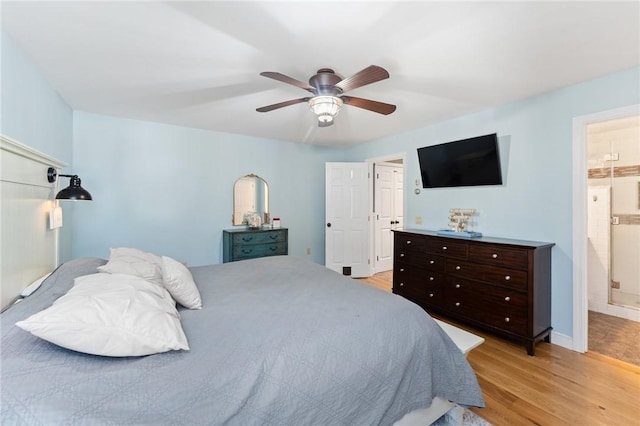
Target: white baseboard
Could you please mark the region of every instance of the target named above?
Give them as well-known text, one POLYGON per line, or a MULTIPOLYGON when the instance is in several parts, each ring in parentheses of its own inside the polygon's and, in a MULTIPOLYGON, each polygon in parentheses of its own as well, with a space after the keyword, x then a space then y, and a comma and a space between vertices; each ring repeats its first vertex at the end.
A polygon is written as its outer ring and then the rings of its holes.
POLYGON ((573 345, 573 341, 572 337, 567 336, 563 334, 551 331, 551 343, 554 344, 558 345, 571 350, 575 350, 573 345))

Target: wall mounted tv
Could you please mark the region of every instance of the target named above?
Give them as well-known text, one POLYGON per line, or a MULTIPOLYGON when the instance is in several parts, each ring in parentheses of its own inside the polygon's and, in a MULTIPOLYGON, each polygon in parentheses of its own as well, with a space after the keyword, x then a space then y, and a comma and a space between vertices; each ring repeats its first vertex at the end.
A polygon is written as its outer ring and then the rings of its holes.
POLYGON ((497 138, 497 134, 492 134, 419 148, 417 149, 423 188, 457 187, 466 186, 502 185, 502 177, 497 138))

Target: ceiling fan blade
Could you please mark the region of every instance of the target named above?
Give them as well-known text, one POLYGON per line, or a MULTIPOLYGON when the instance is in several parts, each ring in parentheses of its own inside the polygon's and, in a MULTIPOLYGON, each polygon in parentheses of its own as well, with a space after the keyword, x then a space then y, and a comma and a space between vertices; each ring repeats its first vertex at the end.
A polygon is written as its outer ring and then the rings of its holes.
POLYGON ((310 98, 299 98, 301 99, 296 99, 282 102, 262 107, 256 109, 256 111, 261 112, 267 112, 280 108, 300 103, 304 102, 308 102, 310 98))
POLYGON ((328 122, 325 122, 318 120, 318 127, 328 127, 334 124, 334 121, 332 120, 328 122))
POLYGON ((355 97, 345 96, 341 96, 341 98, 345 104, 346 104, 375 112, 385 115, 388 115, 392 113, 396 110, 396 106, 391 104, 355 97))
POLYGON ((336 84, 334 86, 345 92, 372 83, 389 78, 389 73, 383 68, 375 65, 371 65, 352 76, 344 79, 336 84))
POLYGON ((298 80, 277 72, 263 72, 259 75, 266 77, 282 82, 293 85, 297 87, 301 88, 315 94, 315 88, 306 83, 302 82, 298 80))

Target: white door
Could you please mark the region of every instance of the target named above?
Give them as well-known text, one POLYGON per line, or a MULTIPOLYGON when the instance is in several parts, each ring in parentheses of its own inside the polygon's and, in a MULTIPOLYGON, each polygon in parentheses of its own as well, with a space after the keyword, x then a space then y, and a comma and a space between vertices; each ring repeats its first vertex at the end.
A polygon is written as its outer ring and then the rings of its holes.
POLYGON ((375 179, 374 183, 375 257, 375 272, 391 270, 393 266, 393 235, 392 230, 401 228, 403 223, 403 169, 401 164, 388 163, 390 164, 375 163, 374 168, 375 179))
POLYGON ((327 267, 345 275, 356 277, 364 277, 369 276, 368 241, 368 173, 366 163, 326 163, 326 180, 325 263, 327 267))

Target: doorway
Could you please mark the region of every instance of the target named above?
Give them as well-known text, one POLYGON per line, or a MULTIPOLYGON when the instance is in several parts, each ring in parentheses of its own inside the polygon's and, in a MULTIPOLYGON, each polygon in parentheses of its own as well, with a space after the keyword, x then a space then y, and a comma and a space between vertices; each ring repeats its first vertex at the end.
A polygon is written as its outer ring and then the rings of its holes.
POLYGON ((404 226, 405 194, 404 187, 406 154, 395 154, 386 157, 382 157, 368 160, 371 177, 370 198, 372 224, 371 237, 372 246, 370 251, 372 262, 371 275, 388 271, 390 275, 393 265, 393 230, 400 229, 404 226))
POLYGON ((336 162, 326 163, 325 182, 325 266, 340 273, 354 277, 367 277, 386 270, 391 275, 393 252, 393 238, 392 229, 402 228, 406 201, 404 189, 406 154, 402 153, 370 159, 365 162, 336 162), (377 188, 386 188, 376 196, 376 185, 374 177, 376 168, 382 177, 377 188), (383 227, 386 222, 389 226, 383 227))
MULTIPOLYGON (((616 310, 626 318, 640 321, 640 310, 619 306, 609 303, 611 280, 611 268, 607 264, 611 255, 612 229, 610 225, 616 213, 611 211, 610 207, 614 201, 610 185, 590 185, 589 170, 592 164, 589 160, 589 132, 600 127, 589 127, 594 125, 611 126, 613 122, 623 119, 633 120, 640 116, 640 104, 574 118, 573 123, 573 288, 573 335, 572 348, 579 352, 586 352, 588 348, 588 336, 589 332, 588 309, 595 294, 590 294, 589 282, 590 273, 595 274, 592 278, 600 277, 600 281, 604 281, 607 289, 599 288, 594 292, 606 295, 606 308, 616 310), (594 223, 589 224, 589 201, 595 198, 602 201, 597 209, 592 208, 593 215, 606 216, 604 223, 599 225, 603 229, 608 229, 611 235, 595 237, 595 229, 588 229, 598 226, 594 223), (593 257, 594 245, 598 245, 599 257, 593 257), (591 262, 601 262, 600 268, 594 268, 591 262), (588 239, 591 230, 592 242, 588 239), (609 241, 609 248, 603 247, 609 241)), ((609 146, 609 152, 603 154, 602 159, 608 158, 607 168, 615 174, 615 167, 610 164, 616 156, 612 154, 609 146)), ((636 182, 640 182, 640 170, 633 178, 636 182)), ((635 204, 635 214, 640 213, 640 204, 635 204)), ((640 168, 637 156, 633 169, 640 168)), ((640 264, 636 258, 632 263, 638 269, 640 264)), ((636 193, 634 199, 640 197, 640 193, 636 193)), ((625 168, 625 174, 631 169, 625 168)), ((634 281, 638 281, 637 274, 634 281)))
POLYGON ((623 318, 640 320, 640 314, 637 318, 625 309, 640 310, 640 116, 636 115, 589 124, 587 128, 588 170, 588 277, 587 281, 589 310, 623 318))
POLYGON ((640 366, 639 338, 640 334, 640 115, 633 115, 594 123, 587 125, 588 177, 587 219, 588 227, 587 280, 588 302, 588 350, 640 366))

